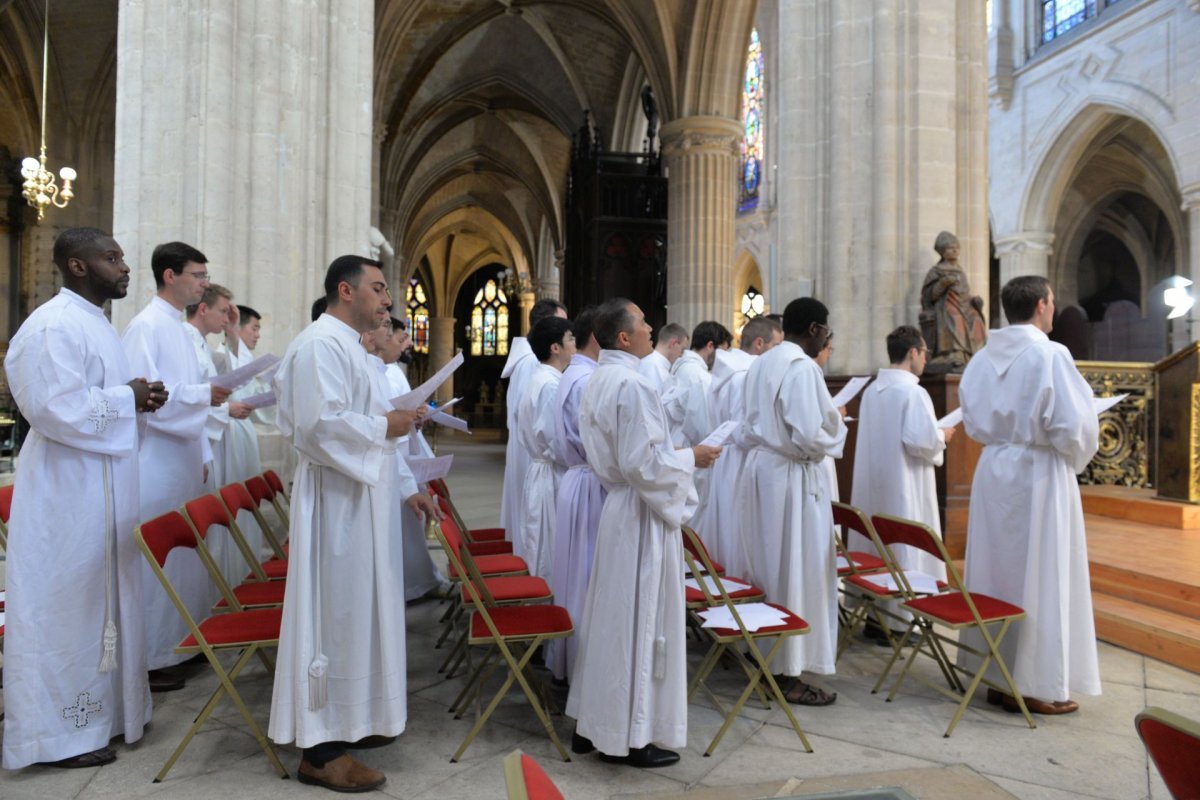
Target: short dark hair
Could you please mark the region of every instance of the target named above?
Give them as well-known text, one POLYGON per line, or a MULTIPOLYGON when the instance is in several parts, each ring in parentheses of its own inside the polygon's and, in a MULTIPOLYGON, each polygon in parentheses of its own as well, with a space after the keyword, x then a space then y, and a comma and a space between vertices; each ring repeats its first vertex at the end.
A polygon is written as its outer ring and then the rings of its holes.
POLYGON ((691 337, 691 349, 700 350, 707 346, 710 342, 716 347, 732 344, 732 333, 720 323, 712 320, 699 323, 693 330, 691 337))
POLYGON ((393 316, 394 317, 390 317, 390 322, 393 332, 397 330, 406 330, 407 328, 406 322, 402 320, 393 316))
POLYGON ((676 339, 682 341, 686 344, 690 338, 688 331, 681 324, 672 322, 664 325, 658 330, 655 341, 656 345, 661 342, 676 339))
POLYGON ((104 238, 109 238, 109 234, 97 228, 89 227, 78 227, 68 229, 59 234, 53 245, 53 261, 60 270, 66 270, 68 259, 75 257, 81 257, 82 253, 94 245, 97 240, 104 238))
POLYGON ((741 334, 741 346, 743 350, 756 339, 761 338, 768 341, 774 338, 774 332, 782 330, 779 323, 764 316, 758 316, 749 320, 743 327, 741 334))
POLYGON ((828 308, 821 302, 809 296, 791 301, 784 310, 782 326, 785 335, 791 337, 805 336, 813 323, 826 327, 828 321, 828 308))
POLYGON ((195 248, 185 243, 176 241, 161 244, 155 247, 151 259, 151 266, 157 288, 161 288, 165 285, 164 274, 168 270, 180 275, 188 263, 207 264, 208 260, 205 255, 195 248))
POLYGON ((261 314, 251 307, 239 304, 237 306, 239 313, 239 325, 243 326, 248 324, 253 320, 261 320, 261 314))
POLYGON ((311 308, 311 320, 315 322, 320 316, 326 312, 327 308, 327 300, 323 295, 313 302, 311 308))
POLYGON ((382 262, 358 255, 343 255, 334 259, 329 266, 324 282, 325 298, 327 306, 337 305, 338 297, 338 287, 341 283, 346 282, 356 289, 365 267, 372 267, 383 268, 382 262))
POLYGON ((904 361, 909 351, 914 348, 920 348, 924 343, 923 335, 919 329, 910 325, 901 325, 886 336, 886 345, 890 364, 899 364, 904 361))
POLYGON ((778 313, 771 312, 763 315, 766 319, 771 320, 777 323, 782 329, 783 319, 783 315, 778 313))
POLYGON ((598 308, 593 305, 589 305, 580 312, 572 323, 573 331, 577 346, 586 347, 588 342, 594 335, 594 330, 598 308))
POLYGON ((1039 300, 1048 300, 1051 286, 1047 277, 1028 275, 1013 278, 1004 285, 1001 291, 1001 300, 1006 319, 1011 324, 1028 322, 1034 315, 1039 300))
POLYGON ((552 355, 551 348, 554 344, 562 345, 565 335, 572 330, 571 322, 561 317, 551 316, 541 320, 532 327, 527 337, 528 342, 535 356, 539 362, 546 362, 552 355))
POLYGON ((616 349, 618 334, 623 331, 632 334, 633 318, 628 309, 632 301, 621 297, 616 297, 606 301, 597 308, 593 333, 602 349, 616 349))
POLYGON ((562 310, 565 314, 567 310, 565 305, 558 301, 550 298, 542 298, 535 302, 530 311, 529 316, 529 322, 531 327, 543 319, 556 316, 558 310, 562 310))

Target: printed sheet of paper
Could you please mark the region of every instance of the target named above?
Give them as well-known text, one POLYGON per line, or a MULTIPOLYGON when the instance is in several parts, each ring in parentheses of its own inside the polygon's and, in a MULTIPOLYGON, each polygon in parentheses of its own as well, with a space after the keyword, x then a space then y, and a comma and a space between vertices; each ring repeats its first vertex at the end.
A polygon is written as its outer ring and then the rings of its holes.
POLYGON ((444 411, 455 405, 463 399, 460 397, 456 397, 445 403, 435 406, 431 406, 431 410, 439 410, 444 411))
MULTIPOLYGON (((930 575, 917 570, 905 570, 904 575, 915 594, 937 594, 940 590, 937 585, 937 579, 930 575)), ((891 574, 867 575, 862 579, 893 592, 899 590, 898 584, 891 574)))
MULTIPOLYGON (((725 578, 721 578, 721 583, 730 594, 747 589, 752 588, 750 585, 734 580, 725 578)), ((704 584, 710 594, 716 598, 720 598, 720 592, 711 576, 703 575, 704 584)), ((694 578, 688 578, 684 580, 686 587, 699 591, 701 590, 701 584, 694 578)))
POLYGON ((730 441, 734 432, 741 422, 737 420, 730 420, 721 424, 699 444, 712 447, 722 447, 730 441))
POLYGON ((426 419, 430 422, 436 423, 452 429, 461 431, 470 434, 467 421, 445 413, 439 409, 431 413, 426 419))
MULTIPOLYGON (((747 630, 753 632, 762 628, 775 626, 781 624, 786 618, 784 614, 776 609, 764 603, 739 604, 737 608, 738 614, 747 630)), ((701 627, 708 628, 737 628, 732 613, 725 605, 699 612, 698 616, 704 620, 701 627)))
POLYGON ((835 408, 840 408, 850 402, 871 380, 871 376, 858 376, 850 379, 847 383, 833 398, 833 404, 835 408))
POLYGON ((406 459, 407 464, 418 484, 422 484, 427 482, 445 477, 450 470, 453 460, 453 453, 435 458, 424 458, 406 459))
POLYGON ((1128 397, 1128 393, 1110 397, 1094 397, 1093 400, 1096 414, 1098 415, 1110 409, 1128 397))
POLYGON ((243 366, 212 378, 210 382, 213 386, 235 390, 250 382, 254 377, 278 364, 280 359, 272 354, 266 354, 243 366))
POLYGON ((258 409, 270 407, 277 404, 277 398, 274 391, 267 391, 262 393, 251 396, 241 401, 253 409, 258 409))
POLYGON ((457 355, 421 385, 409 392, 391 400, 392 406, 398 410, 414 411, 420 408, 437 389, 443 383, 447 380, 458 367, 462 365, 465 359, 461 350, 457 355))
POLYGON ((961 406, 938 420, 936 424, 938 428, 943 429, 952 428, 959 424, 963 418, 963 414, 961 406))

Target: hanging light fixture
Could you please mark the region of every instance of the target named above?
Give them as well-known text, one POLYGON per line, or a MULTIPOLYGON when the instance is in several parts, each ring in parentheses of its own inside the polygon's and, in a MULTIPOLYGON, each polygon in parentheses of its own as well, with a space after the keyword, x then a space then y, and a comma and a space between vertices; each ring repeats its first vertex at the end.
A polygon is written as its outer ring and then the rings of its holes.
POLYGON ((71 184, 78 176, 73 168, 65 166, 59 170, 62 186, 56 185, 55 177, 46 167, 46 119, 47 93, 49 0, 45 1, 41 109, 41 142, 39 158, 27 157, 22 161, 21 174, 24 179, 23 194, 29 205, 37 209, 39 221, 43 219, 46 206, 53 205, 58 208, 65 208, 74 195, 71 184))

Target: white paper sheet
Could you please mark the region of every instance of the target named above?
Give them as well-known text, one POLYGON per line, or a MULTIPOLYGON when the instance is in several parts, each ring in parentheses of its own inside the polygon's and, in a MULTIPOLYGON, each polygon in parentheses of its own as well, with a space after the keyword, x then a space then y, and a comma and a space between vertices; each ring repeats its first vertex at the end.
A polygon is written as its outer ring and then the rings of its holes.
POLYGON ((844 556, 838 555, 836 558, 836 569, 838 570, 847 569, 850 565, 848 560, 844 556))
MULTIPOLYGON (((905 570, 904 573, 914 593, 921 594, 937 594, 940 590, 937 585, 937 579, 930 575, 917 570, 905 570)), ((872 575, 868 577, 864 575, 864 579, 878 586, 894 592, 899 590, 897 582, 890 573, 872 575)))
POLYGON ((1098 415, 1110 409, 1128 397, 1128 393, 1110 397, 1094 397, 1093 400, 1096 414, 1098 415))
POLYGON ((871 376, 858 376, 850 379, 847 383, 833 398, 833 404, 835 408, 840 408, 850 402, 871 380, 871 376))
POLYGON ((460 418, 447 414, 440 410, 436 410, 427 417, 427 421, 436 423, 452 429, 461 431, 470 434, 467 422, 460 418))
POLYGON ((721 424, 706 437, 700 444, 713 447, 722 447, 730 441, 734 432, 741 423, 737 420, 730 420, 721 424))
MULTIPOLYGON (((721 578, 721 583, 725 587, 726 592, 731 594, 746 589, 753 588, 749 585, 735 580, 725 578, 721 578)), ((720 599, 720 593, 715 582, 711 576, 703 575, 704 583, 710 594, 716 598, 720 599)), ((685 586, 699 591, 701 588, 700 582, 695 578, 687 578, 685 581, 685 586)))
POLYGON ((463 399, 460 397, 456 397, 443 404, 435 405, 430 404, 431 414, 433 410, 439 410, 444 411, 455 405, 463 399))
POLYGON ((952 428, 959 424, 963 418, 963 414, 961 406, 938 420, 936 424, 939 429, 945 429, 952 428))
POLYGON ((256 376, 278 364, 280 359, 272 354, 266 354, 243 366, 212 378, 210 382, 213 386, 235 390, 246 384, 256 376))
MULTIPOLYGON (((747 630, 751 632, 781 624, 787 618, 784 614, 776 609, 764 603, 738 604, 737 612, 747 630)), ((699 616, 703 619, 702 628, 737 628, 736 623, 733 618, 732 613, 725 605, 699 612, 699 616)))
POLYGON ((240 401, 250 406, 253 409, 259 409, 273 406, 277 404, 277 398, 274 391, 268 391, 251 396, 240 401))
POLYGON ((426 458, 406 459, 407 464, 413 474, 416 482, 420 484, 445 477, 450 470, 453 459, 453 453, 434 458, 426 458))
POLYGON ((413 390, 392 400, 391 404, 395 409, 413 411, 419 409, 437 389, 440 385, 446 381, 458 367, 462 365, 465 359, 461 351, 430 378, 413 390))

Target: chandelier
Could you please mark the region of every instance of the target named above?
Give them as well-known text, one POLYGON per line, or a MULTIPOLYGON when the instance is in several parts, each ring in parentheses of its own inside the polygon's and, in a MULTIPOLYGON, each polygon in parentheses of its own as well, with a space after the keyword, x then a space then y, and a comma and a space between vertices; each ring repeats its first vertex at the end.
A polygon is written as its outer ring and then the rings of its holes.
POLYGON ((59 170, 62 186, 56 185, 55 177, 46 167, 47 160, 45 139, 46 135, 47 82, 48 66, 48 46, 49 0, 45 1, 41 109, 41 138, 39 158, 27 157, 21 161, 21 174, 24 179, 23 194, 29 205, 37 209, 38 221, 43 219, 46 206, 53 205, 58 208, 65 208, 74 195, 71 184, 78 176, 73 168, 65 166, 59 170))

